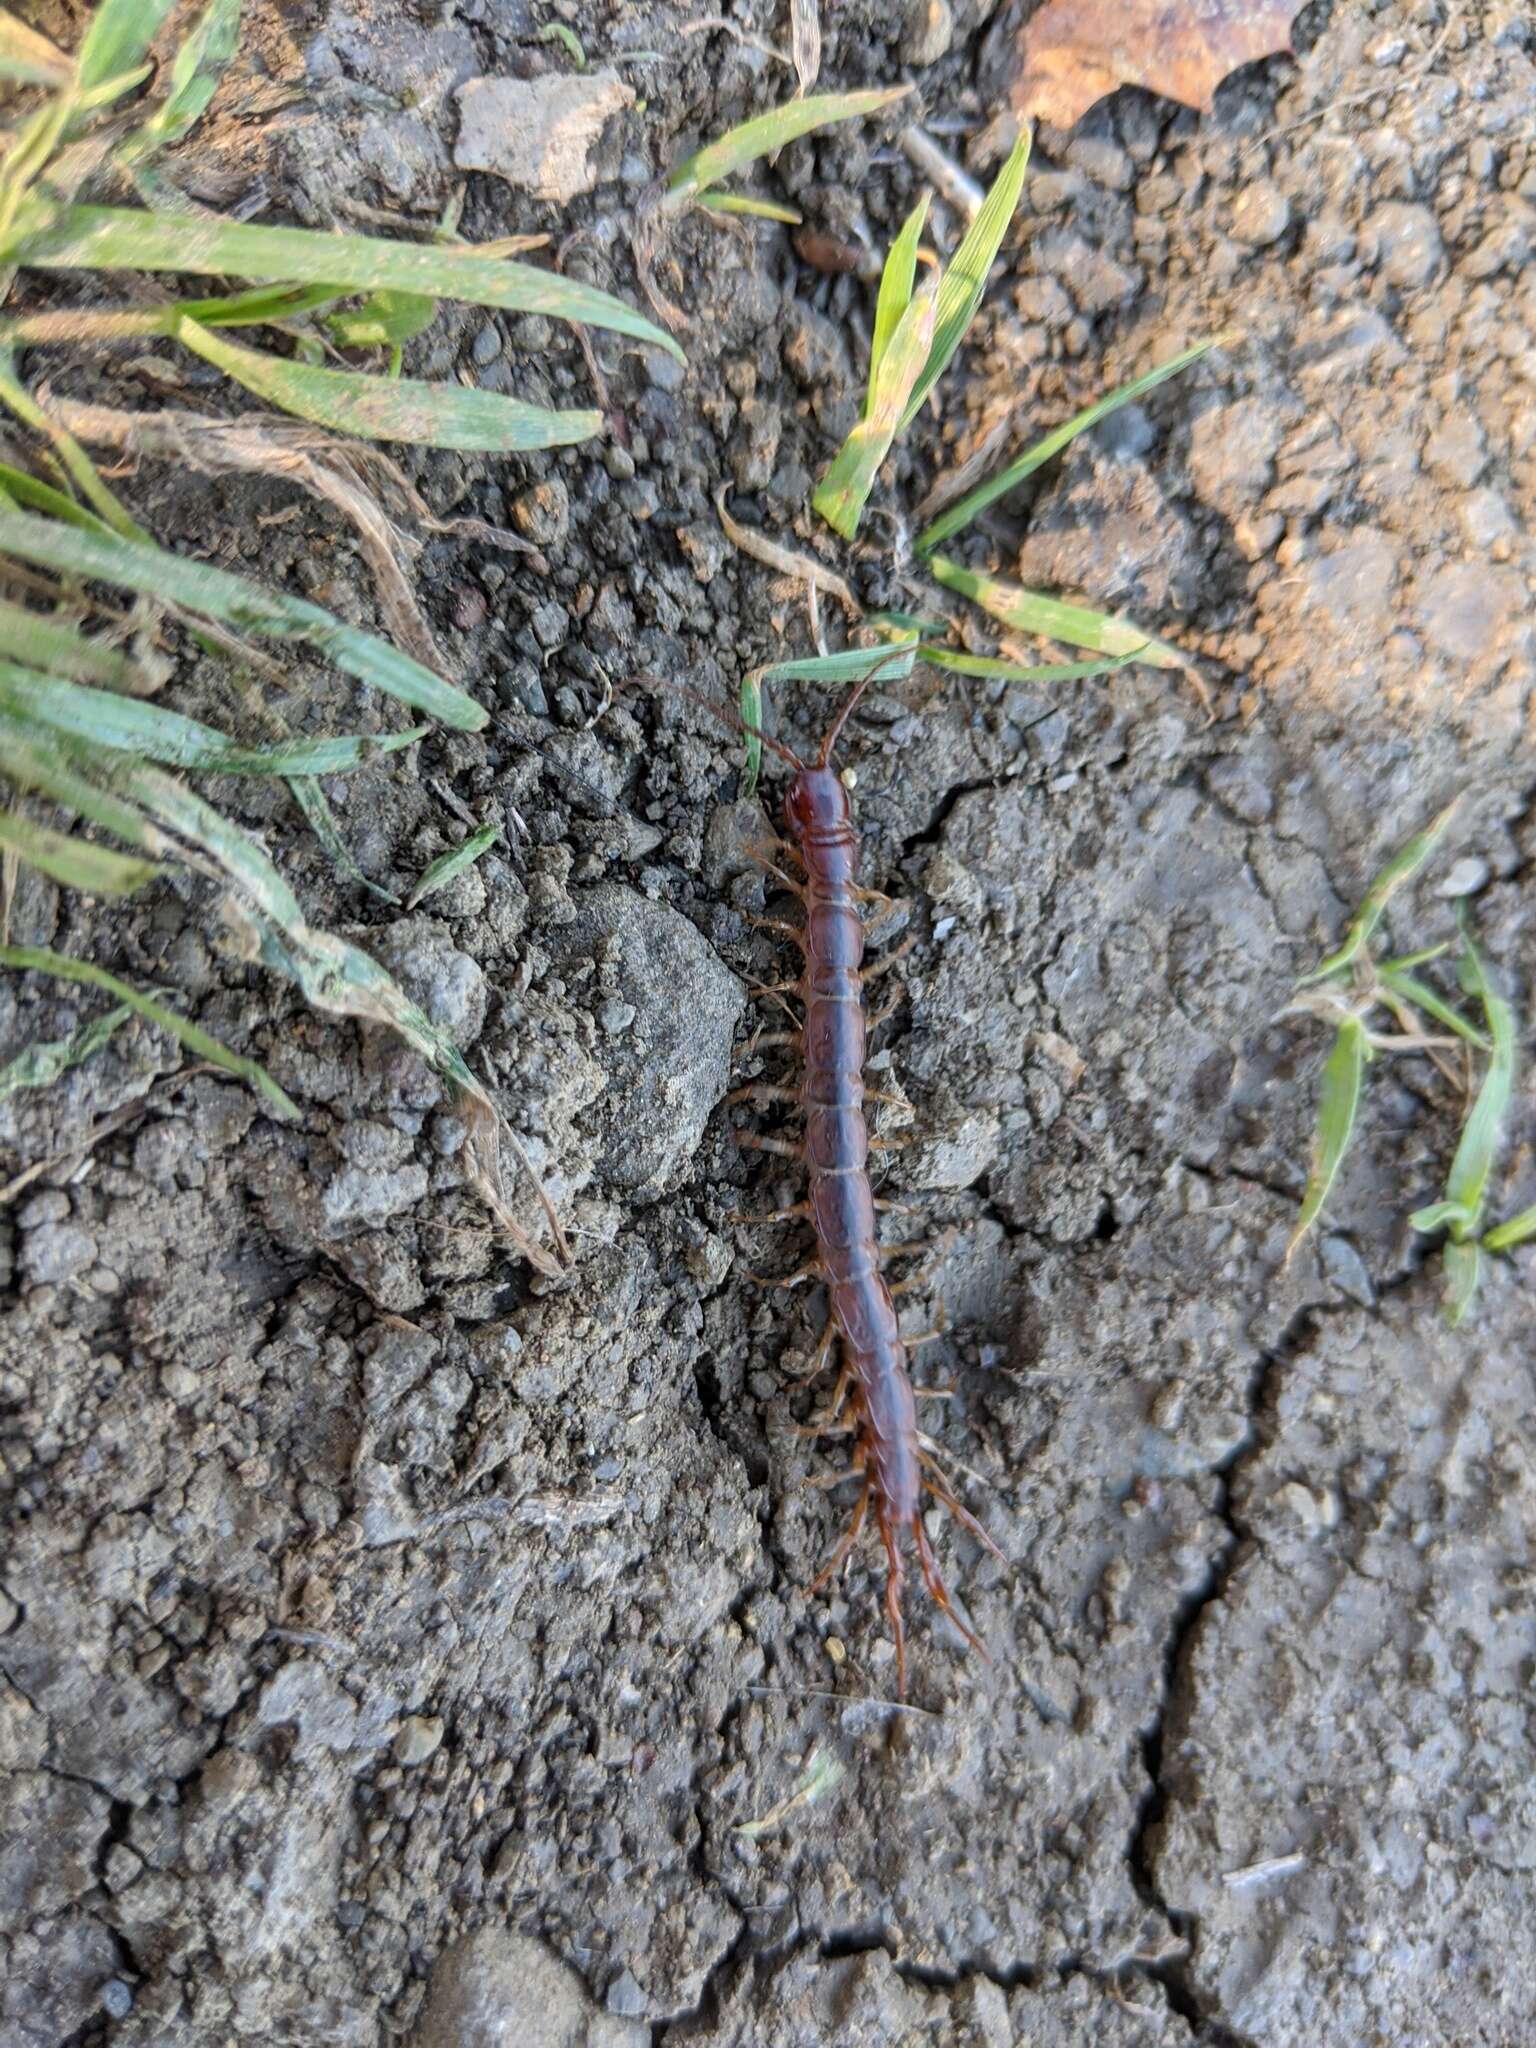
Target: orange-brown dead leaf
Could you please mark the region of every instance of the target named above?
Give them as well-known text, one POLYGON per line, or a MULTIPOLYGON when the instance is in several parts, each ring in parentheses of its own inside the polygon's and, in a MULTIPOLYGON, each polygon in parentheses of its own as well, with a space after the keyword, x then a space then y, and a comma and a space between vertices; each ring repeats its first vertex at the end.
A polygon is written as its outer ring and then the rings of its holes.
POLYGON ((1071 127, 1090 106, 1123 84, 1133 84, 1208 112, 1216 86, 1237 67, 1290 48, 1290 31, 1304 0, 1049 0, 1026 25, 1021 44, 1022 70, 1013 92, 1014 107, 1026 119, 1041 118, 1061 128, 1071 127))

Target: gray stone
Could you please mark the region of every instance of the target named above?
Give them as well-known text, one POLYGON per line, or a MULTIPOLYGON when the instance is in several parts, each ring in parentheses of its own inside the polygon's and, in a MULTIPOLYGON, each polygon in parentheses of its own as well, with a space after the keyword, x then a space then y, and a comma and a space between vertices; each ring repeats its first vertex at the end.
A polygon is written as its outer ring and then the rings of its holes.
POLYGON ((1377 208, 1367 219, 1364 232, 1375 235, 1382 274, 1391 282, 1404 289, 1416 289, 1433 279, 1443 259, 1443 245, 1434 213, 1424 205, 1393 201, 1377 208))
POLYGON ((1256 398, 1247 398, 1209 408, 1197 416, 1191 430, 1190 469, 1197 492, 1203 500, 1232 519, 1252 508, 1270 484, 1284 424, 1272 403, 1256 398))
POLYGON ((410 2039, 410 2048, 649 2048, 651 2029, 646 2023, 604 2013, 591 1998, 582 1980, 535 1938, 488 1925, 439 1956, 431 1975, 426 2003, 410 2039))
POLYGON ((1268 247, 1280 239, 1290 224, 1291 210, 1289 201, 1282 190, 1271 181, 1260 179, 1242 189, 1232 209, 1231 231, 1235 239, 1251 247, 1268 247))
POLYGON ((460 1049, 473 1044, 483 1028, 489 999, 484 974, 478 964, 454 945, 448 924, 427 915, 414 915, 398 919, 370 938, 373 951, 438 1027, 446 1031, 460 1049))
POLYGON ((1420 592, 1419 617, 1426 638, 1434 648, 1456 660, 1472 661, 1491 653, 1498 646, 1508 622, 1528 607, 1524 579, 1513 569, 1470 562, 1447 565, 1432 576, 1420 592))
POLYGON ((457 94, 461 126, 454 159, 461 169, 490 171, 543 199, 563 205, 594 188, 599 176, 589 156, 609 119, 635 102, 633 90, 614 70, 598 70, 579 74, 551 73, 532 80, 484 77, 468 81, 457 94))
POLYGON ((613 973, 616 997, 635 1011, 633 1022, 623 1034, 605 1040, 601 1056, 610 1084, 593 1110, 599 1178, 639 1200, 654 1200, 674 1181, 698 1147, 707 1118, 728 1087, 732 1032, 745 1004, 741 986, 688 920, 664 903, 651 901, 613 882, 575 896, 575 917, 556 934, 560 956, 569 962, 596 960, 613 973))

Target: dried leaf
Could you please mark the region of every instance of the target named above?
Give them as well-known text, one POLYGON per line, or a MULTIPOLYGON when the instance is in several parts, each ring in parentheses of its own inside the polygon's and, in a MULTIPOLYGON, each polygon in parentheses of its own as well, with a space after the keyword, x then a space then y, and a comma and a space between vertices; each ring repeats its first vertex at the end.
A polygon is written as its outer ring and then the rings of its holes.
POLYGON ((1049 0, 1026 25, 1021 44, 1022 70, 1013 90, 1013 104, 1019 115, 1068 129, 1097 101, 1124 84, 1136 85, 1200 110, 1210 111, 1216 86, 1238 67, 1290 49, 1290 33, 1303 0, 1113 0, 1049 0))

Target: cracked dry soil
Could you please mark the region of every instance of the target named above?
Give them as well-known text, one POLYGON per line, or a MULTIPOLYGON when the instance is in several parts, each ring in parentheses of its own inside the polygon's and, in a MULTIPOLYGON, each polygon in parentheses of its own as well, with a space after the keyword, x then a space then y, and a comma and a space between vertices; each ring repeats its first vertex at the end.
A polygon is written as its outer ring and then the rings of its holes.
MULTIPOLYGON (((434 507, 514 526, 546 563, 438 535, 415 569, 444 644, 495 720, 334 788, 345 831, 370 878, 400 889, 475 816, 506 823, 505 845, 410 918, 339 884, 275 795, 247 782, 219 794, 281 851, 317 917, 352 928, 427 1000, 494 1084, 568 1218, 580 1255, 566 1284, 529 1284, 461 1182, 453 1105, 399 1047, 307 1016, 286 988, 212 951, 198 903, 170 886, 111 924, 29 876, 12 931, 171 986, 304 1103, 294 1130, 134 1027, 57 1090, 0 1105, 8 1174, 115 1121, 2 1212, 5 1549, 0 1581, 0 2037, 19 2048, 247 2043, 782 2048, 825 2042, 1051 2048, 1519 2048, 1536 2011, 1532 1346, 1527 1274, 1498 1263, 1471 1333, 1449 1336, 1407 1211, 1439 1190, 1458 1104, 1422 1058, 1380 1063, 1328 1231, 1285 1268, 1321 1046, 1275 1015, 1386 851, 1459 788, 1477 924, 1502 983, 1529 1008, 1536 366, 1536 33, 1522 5, 1313 6, 1290 59, 1240 73, 1205 121, 1129 90, 1037 148, 1020 222, 940 406, 892 463, 856 573, 879 602, 894 519, 1006 416, 1013 445, 1192 337, 1236 325, 1243 338, 1090 438, 982 527, 995 566, 1129 611, 1202 657, 1215 717, 1152 671, 1067 690, 882 688, 851 736, 869 867, 919 940, 878 1065, 917 1134, 886 1186, 962 1232, 913 1315, 944 1311, 930 1375, 956 1386, 935 1430, 1007 1565, 937 1524, 942 1557, 993 1653, 985 1666, 917 1611, 912 1712, 896 1714, 871 1556, 824 1599, 802 1592, 840 1523, 791 1389, 820 1310, 744 1281, 794 1248, 724 1218, 777 1203, 784 1175, 737 1150, 721 1110, 750 979, 773 978, 728 742, 688 707, 606 687, 638 666, 725 699, 748 665, 809 644, 799 595, 722 541, 712 503, 807 547, 807 493, 858 405, 866 289, 810 271, 780 229, 682 221, 656 274, 695 314, 686 373, 601 350, 631 441, 506 462, 426 456, 412 470, 434 507), (758 1833, 819 1762, 841 1778, 758 1833)), ((313 224, 434 218, 454 185, 455 87, 562 67, 526 0, 265 7, 184 177, 202 197, 313 224)), ((790 74, 682 7, 617 0, 580 21, 593 62, 663 51, 598 147, 596 190, 559 211, 491 176, 469 180, 466 232, 581 231, 572 266, 637 297, 628 227, 645 186, 691 144, 785 94, 790 74)), ((376 617, 347 533, 280 484, 218 483, 147 464, 125 489, 165 539, 376 617)), ((948 44, 883 5, 825 7, 824 87, 916 80, 925 113, 981 173, 1020 10, 955 0, 948 44)), ((888 130, 839 131, 784 152, 777 183, 825 233, 884 244, 917 190, 888 130)), ((410 366, 558 403, 590 388, 569 333, 446 308, 410 366)), ((0 988, 0 1050, 69 1028, 73 1003, 15 980, 0 988)), ((60 390, 159 404, 154 365, 56 365, 60 390)), ((1434 876, 1392 915, 1403 945, 1453 929, 1434 876)), ((1531 1199, 1532 1090, 1518 1087, 1506 1189, 1531 1199)), ((316 673, 319 713, 354 727, 378 711, 316 673)), ((812 694, 778 707, 802 735, 824 715, 812 694)), ((751 5, 738 25, 783 40, 778 11, 751 5)))

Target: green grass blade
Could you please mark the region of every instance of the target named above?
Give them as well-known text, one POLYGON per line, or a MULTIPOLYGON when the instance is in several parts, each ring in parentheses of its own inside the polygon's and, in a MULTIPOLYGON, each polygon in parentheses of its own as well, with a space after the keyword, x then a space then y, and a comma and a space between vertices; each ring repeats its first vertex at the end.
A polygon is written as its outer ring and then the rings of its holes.
POLYGON ((814 493, 813 506, 834 530, 847 540, 856 535, 867 499, 893 440, 910 390, 928 357, 934 329, 937 291, 931 288, 911 298, 895 328, 872 382, 865 416, 856 423, 814 493))
POLYGON ((1410 1227, 1422 1234, 1431 1234, 1457 1226, 1464 1226, 1471 1220, 1468 1211, 1461 1202, 1443 1199, 1413 1212, 1409 1217, 1410 1227))
POLYGON ((314 776, 291 776, 287 778, 289 789, 311 829, 340 875, 386 903, 395 904, 398 898, 365 875, 345 842, 321 783, 314 776))
POLYGON ((611 295, 555 273, 443 246, 204 219, 167 218, 139 210, 76 206, 27 238, 13 260, 45 269, 122 269, 239 276, 276 283, 329 284, 349 294, 387 289, 552 317, 623 334, 685 360, 671 336, 611 295))
POLYGON ((1491 1252, 1503 1252, 1536 1238, 1536 1205, 1533 1205, 1485 1234, 1481 1241, 1483 1248, 1491 1252))
POLYGON ((0 809, 0 847, 62 884, 96 897, 110 898, 131 895, 162 871, 156 864, 36 824, 16 811, 0 809))
POLYGON ((107 523, 62 492, 5 463, 0 463, 0 507, 10 502, 31 507, 67 524, 74 525, 91 532, 112 533, 107 523))
POLYGON ((67 810, 91 821, 130 845, 154 855, 166 851, 163 839, 133 806, 85 777, 54 744, 36 736, 28 727, 0 712, 0 774, 19 789, 40 791, 67 810))
POLYGON ((284 593, 269 591, 227 571, 108 535, 77 531, 21 513, 0 511, 0 554, 9 553, 64 574, 97 578, 171 601, 238 630, 309 644, 343 671, 443 723, 461 730, 479 730, 488 714, 467 695, 373 635, 343 623, 319 607, 284 593))
POLYGON ((304 285, 265 285, 242 292, 181 301, 166 309, 168 331, 179 318, 192 319, 207 327, 240 327, 288 322, 349 295, 344 288, 328 284, 304 285))
POLYGON ((43 614, 0 600, 0 648, 21 665, 116 690, 131 688, 135 677, 134 664, 127 656, 43 614))
POLYGON ((49 1087, 73 1068, 83 1063, 101 1049, 133 1013, 128 1005, 121 1004, 82 1026, 67 1039, 43 1042, 26 1048, 0 1070, 0 1101, 25 1089, 49 1087))
POLYGON ((787 225, 801 225, 804 217, 794 209, 781 203, 749 195, 723 192, 712 192, 702 196, 698 203, 711 213, 769 219, 787 225))
POLYGON ((1378 978, 1384 986, 1480 1050, 1487 1050, 1491 1042, 1459 1010, 1419 977, 1383 963, 1377 970, 1378 978))
POLYGON ((325 369, 243 347, 191 320, 182 320, 175 331, 179 341, 272 406, 338 432, 366 439, 470 451, 515 452, 569 445, 590 438, 603 428, 603 414, 596 410, 553 411, 496 393, 454 383, 439 384, 406 378, 389 380, 356 372, 325 369))
POLYGON ((671 208, 684 205, 748 165, 816 129, 878 112, 911 92, 910 85, 895 88, 820 95, 797 99, 747 121, 679 163, 669 179, 664 204, 671 208))
POLYGON ((1288 1262, 1318 1219, 1336 1179, 1351 1140, 1357 1118, 1366 1063, 1371 1053, 1363 1020, 1350 1015, 1343 1020, 1324 1070, 1313 1161, 1295 1230, 1285 1253, 1288 1262))
POLYGON ((1379 971, 1384 974, 1390 972, 1396 973, 1405 972, 1444 956, 1451 948, 1452 942, 1447 940, 1417 950, 1408 954, 1390 958, 1381 962, 1379 971))
POLYGON ((1129 620, 1070 604, 972 570, 941 555, 930 556, 927 566, 937 581, 978 603, 990 615, 1012 629, 1113 656, 1125 656, 1161 668, 1187 667, 1187 658, 1174 647, 1159 640, 1129 620))
POLYGON ((79 89, 85 94, 139 67, 143 62, 176 0, 101 0, 75 56, 79 89))
POLYGON ((212 0, 180 45, 172 63, 168 95, 118 151, 118 162, 125 167, 180 140, 203 115, 238 44, 242 0, 212 0))
POLYGON ((89 962, 41 948, 0 946, 0 966, 38 973, 99 988, 116 997, 122 1004, 165 1030, 198 1058, 249 1083, 283 1119, 298 1119, 299 1109, 258 1062, 235 1054, 178 1013, 89 962))
POLYGON ((946 647, 925 646, 921 649, 921 658, 930 665, 968 676, 1023 683, 1049 683, 1091 678, 1118 671, 1139 657, 1134 653, 1091 661, 1030 666, 998 657, 979 656, 946 647))
POLYGON ((328 315, 324 323, 334 342, 341 348, 398 347, 425 332, 437 315, 438 301, 421 295, 392 291, 370 293, 361 306, 328 315))
POLYGON ((940 283, 934 338, 930 357, 910 397, 899 428, 904 431, 920 410, 925 398, 961 344, 981 298, 987 277, 1020 197, 1030 150, 1031 134, 1026 127, 995 180, 940 283))
POLYGON ((501 835, 501 827, 489 823, 471 835, 459 845, 430 862, 406 898, 404 908, 408 913, 428 896, 444 887, 481 857, 501 835))
POLYGON ((1376 876, 1346 932, 1342 945, 1296 985, 1305 986, 1344 971, 1361 955, 1379 923, 1393 894, 1427 862, 1446 834, 1460 798, 1454 799, 1423 830, 1413 836, 1376 876))
POLYGON ((1445 1281, 1443 1300, 1446 1322, 1451 1329, 1460 1328, 1469 1313, 1481 1279, 1481 1251, 1477 1242, 1448 1240, 1441 1250, 1445 1281))
POLYGON ((1452 1226, 1452 1235, 1459 1241, 1476 1233, 1503 1134, 1513 1088, 1515 1065, 1515 1032, 1513 1012, 1508 1002, 1492 988, 1479 952, 1467 936, 1463 958, 1463 985, 1481 1004, 1493 1044, 1488 1067, 1463 1129, 1446 1183, 1446 1199, 1462 1208, 1469 1219, 1464 1227, 1452 1226))
POLYGON ((353 771, 375 756, 397 751, 423 736, 429 728, 421 725, 402 733, 377 736, 342 736, 286 742, 273 747, 244 747, 199 721, 140 699, 82 687, 55 676, 44 676, 0 659, 0 706, 14 718, 97 749, 135 754, 175 767, 212 772, 261 775, 326 774, 353 771))
POLYGON ((1094 402, 1032 445, 994 477, 965 495, 922 532, 915 545, 919 553, 929 553, 965 526, 987 506, 1010 491, 1094 425, 1186 369, 1228 337, 1218 335, 1191 348, 1094 402))
POLYGON ((748 798, 755 792, 761 769, 764 705, 763 684, 775 680, 842 681, 858 682, 877 669, 894 680, 910 675, 917 642, 915 633, 909 640, 902 638, 885 647, 844 649, 832 654, 797 658, 760 667, 744 677, 740 687, 740 715, 746 731, 746 761, 742 795, 748 798))
POLYGON ((148 542, 148 536, 104 482, 91 458, 75 438, 37 404, 14 373, 14 359, 9 348, 0 347, 0 401, 27 425, 50 442, 65 469, 98 518, 125 538, 148 542))
POLYGON ((892 243, 881 275, 873 332, 869 378, 871 393, 874 388, 885 353, 913 296, 918 248, 931 197, 925 191, 906 218, 892 243))

